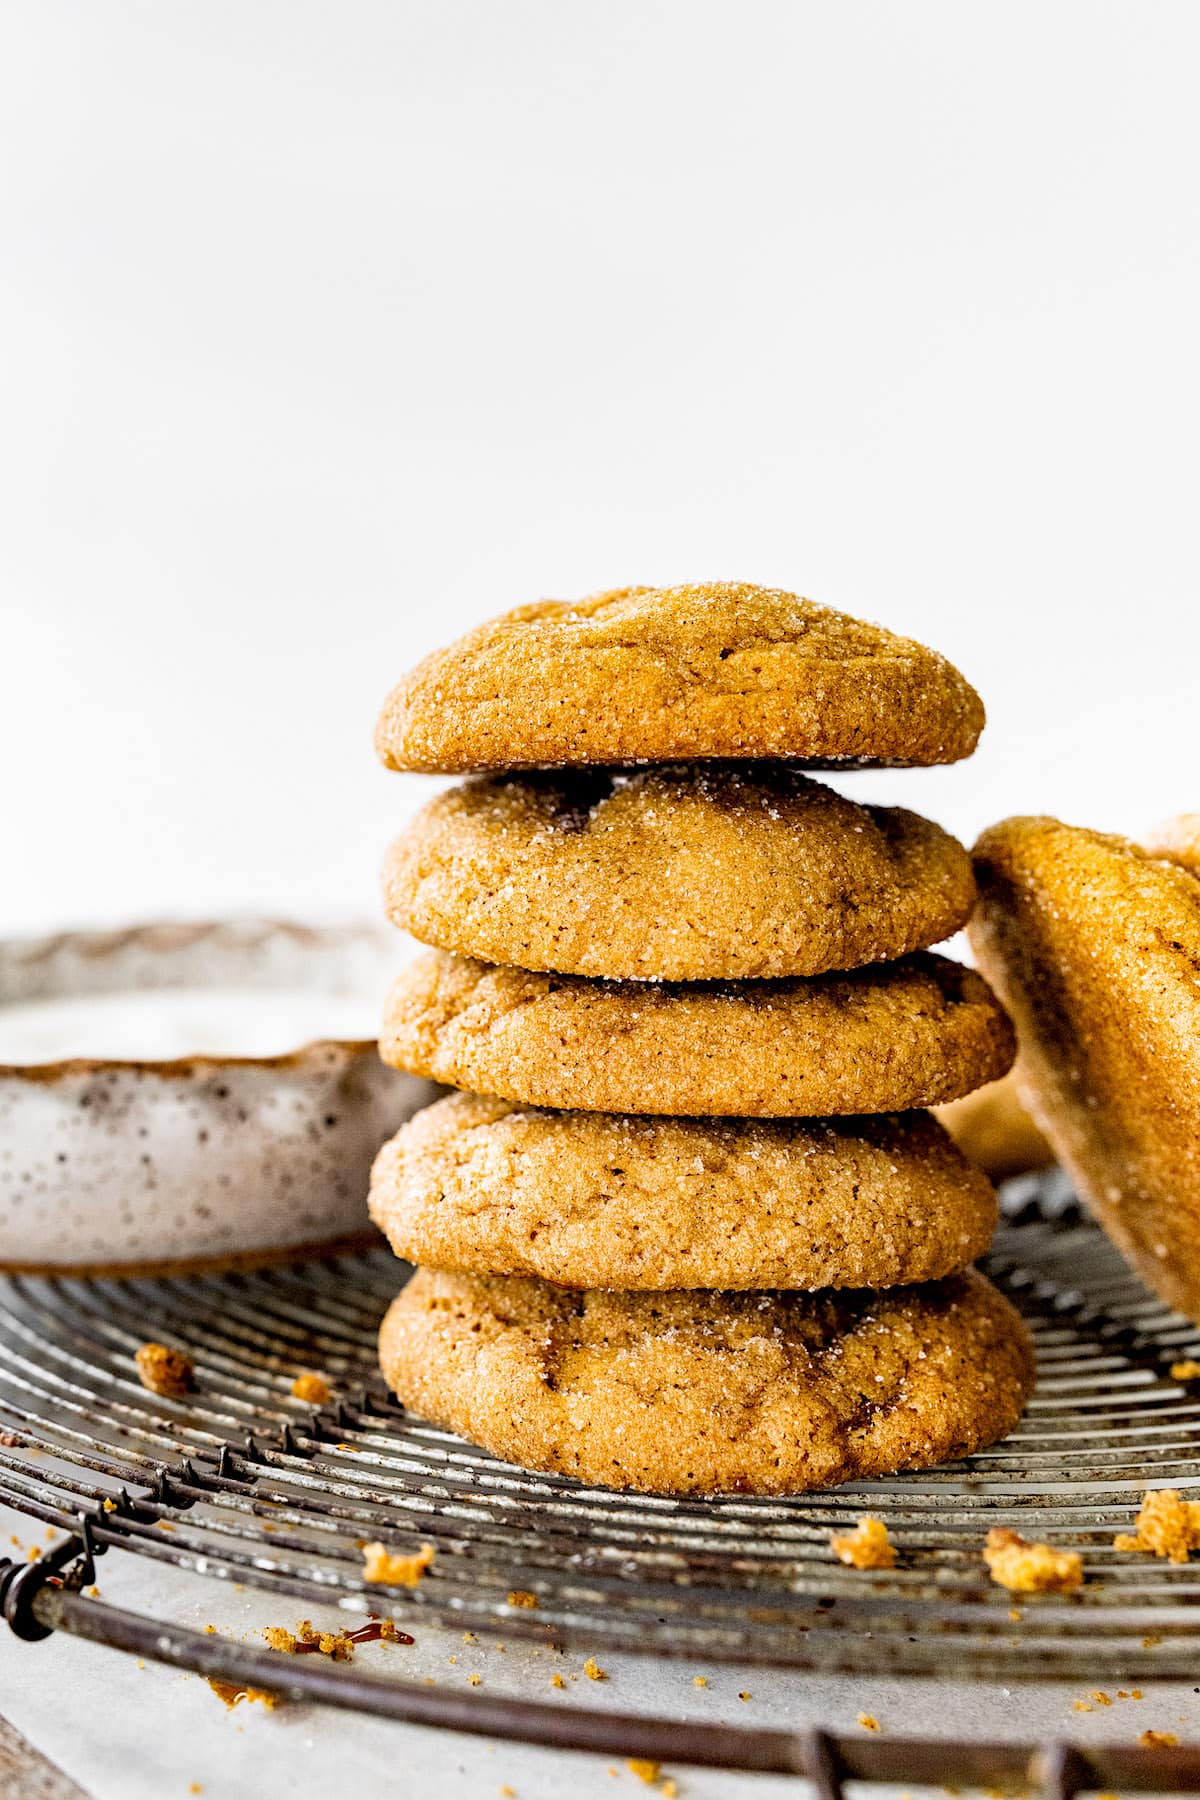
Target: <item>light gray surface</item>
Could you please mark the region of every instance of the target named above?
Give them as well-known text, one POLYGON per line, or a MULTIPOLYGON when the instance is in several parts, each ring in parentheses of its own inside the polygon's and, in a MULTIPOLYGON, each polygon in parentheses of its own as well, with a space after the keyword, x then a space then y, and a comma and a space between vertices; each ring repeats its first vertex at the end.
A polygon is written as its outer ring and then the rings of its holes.
MULTIPOLYGON (((100 1800, 170 1800, 200 1782, 205 1800, 273 1800, 277 1796, 355 1793, 453 1794, 457 1800, 496 1800, 504 1783, 516 1789, 520 1800, 606 1800, 649 1791, 617 1758, 574 1755, 404 1726, 320 1708, 240 1706, 230 1712, 204 1681, 74 1640, 22 1645, 0 1628, 0 1707, 17 1729, 100 1800)), ((370 1645, 358 1649, 358 1665, 366 1671, 460 1686, 477 1672, 488 1690, 605 1709, 790 1728, 813 1724, 854 1732, 858 1713, 870 1712, 888 1734, 1127 1741, 1148 1727, 1176 1733, 1183 1742, 1200 1733, 1200 1690, 1163 1684, 1145 1688, 1142 1702, 1116 1700, 1081 1714, 1072 1703, 1089 1697, 1082 1685, 1047 1684, 1014 1688, 878 1679, 860 1681, 599 1654, 609 1679, 592 1683, 582 1673, 586 1651, 559 1653, 526 1645, 464 1644, 459 1636, 421 1627, 414 1646, 370 1645), (556 1669, 566 1677, 567 1691, 558 1695, 549 1682, 556 1669), (704 1690, 693 1685, 698 1672, 709 1678, 704 1690)), ((196 1630, 209 1624, 249 1643, 266 1623, 293 1626, 304 1605, 206 1581, 111 1552, 98 1566, 102 1598, 146 1612, 163 1612, 196 1630)), ((663 1764, 679 1785, 680 1800, 780 1800, 799 1786, 786 1778, 739 1776, 663 1764)), ((46 1533, 0 1508, 0 1544, 44 1542, 46 1533)))

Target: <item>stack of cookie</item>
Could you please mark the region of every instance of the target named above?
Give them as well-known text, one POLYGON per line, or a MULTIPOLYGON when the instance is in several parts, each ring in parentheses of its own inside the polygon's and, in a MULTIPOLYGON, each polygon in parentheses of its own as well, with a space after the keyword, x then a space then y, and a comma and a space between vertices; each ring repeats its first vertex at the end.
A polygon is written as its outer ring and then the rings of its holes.
POLYGON ((434 948, 404 971, 388 1002, 380 1049, 391 1064, 462 1089, 421 1113, 378 1157, 371 1211, 398 1254, 422 1265, 386 1315, 381 1364, 398 1397, 419 1414, 524 1465, 610 1486, 661 1492, 795 1492, 960 1456, 1001 1436, 1016 1422, 1032 1382, 1030 1346, 1017 1314, 970 1264, 991 1239, 995 1195, 925 1110, 1003 1075, 1014 1057, 1010 1023, 980 976, 926 950, 962 926, 975 897, 967 853, 940 828, 906 810, 854 805, 801 768, 935 764, 969 754, 984 721, 978 696, 944 659, 912 642, 775 590, 727 585, 632 590, 518 609, 426 660, 387 701, 376 741, 389 767, 472 777, 437 796, 394 847, 385 872, 389 916, 434 948))

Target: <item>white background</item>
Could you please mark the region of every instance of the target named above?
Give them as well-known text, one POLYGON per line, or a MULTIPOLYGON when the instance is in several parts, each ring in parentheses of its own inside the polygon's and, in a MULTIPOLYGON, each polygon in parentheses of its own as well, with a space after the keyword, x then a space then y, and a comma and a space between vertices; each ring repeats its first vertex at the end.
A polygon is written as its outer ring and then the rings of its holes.
POLYGON ((968 835, 1005 812, 1039 810, 1130 832, 1200 799, 1196 749, 1200 113, 1195 98, 1200 9, 1191 3, 699 4, 697 0, 196 1, 38 0, 6 7, 0 20, 0 230, 3 381, 0 411, 1 926, 14 929, 254 906, 328 916, 371 912, 381 847, 423 789, 374 766, 370 730, 382 694, 416 656, 479 619, 523 600, 623 583, 731 576, 782 585, 929 640, 957 660, 987 699, 992 721, 978 757, 948 772, 855 778, 850 791, 900 795, 968 835))

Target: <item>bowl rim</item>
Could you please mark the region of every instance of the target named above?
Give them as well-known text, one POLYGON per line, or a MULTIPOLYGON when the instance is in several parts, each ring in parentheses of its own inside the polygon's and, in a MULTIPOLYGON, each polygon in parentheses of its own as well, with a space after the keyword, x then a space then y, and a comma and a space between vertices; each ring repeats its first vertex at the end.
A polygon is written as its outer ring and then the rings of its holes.
MULTIPOLYGON (((244 943, 282 937, 305 948, 360 943, 366 948, 377 946, 382 953, 391 939, 385 927, 362 921, 320 924, 271 916, 240 915, 223 918, 147 921, 118 927, 69 929, 43 935, 0 936, 0 966, 7 960, 48 961, 60 953, 73 950, 94 962, 135 946, 153 954, 183 954, 199 945, 224 938, 244 943)), ((214 1075, 223 1070, 301 1071, 334 1052, 349 1058, 378 1050, 378 1038, 314 1037, 289 1050, 264 1056, 203 1053, 159 1058, 73 1057, 26 1063, 0 1062, 0 1081, 44 1086, 72 1077, 131 1075, 174 1081, 214 1075)), ((127 988, 110 990, 133 993, 158 991, 153 983, 132 983, 127 988)), ((184 978, 172 985, 202 991, 207 983, 184 978)), ((271 993, 271 984, 247 985, 248 991, 271 993)), ((66 999, 87 990, 63 989, 60 997, 66 999)), ((8 1004, 24 1004, 0 999, 0 1012, 8 1004)))

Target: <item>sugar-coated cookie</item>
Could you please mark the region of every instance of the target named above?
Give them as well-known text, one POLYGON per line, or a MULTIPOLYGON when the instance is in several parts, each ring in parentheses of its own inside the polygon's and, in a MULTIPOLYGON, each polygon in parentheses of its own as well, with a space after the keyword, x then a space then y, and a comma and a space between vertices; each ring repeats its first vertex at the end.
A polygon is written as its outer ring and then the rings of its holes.
POLYGON ((977 960, 1011 1008, 1021 1040, 1021 1084, 1036 1102, 1038 1122, 1103 1225, 1150 1286, 1191 1317, 1200 1319, 1200 881, 1184 869, 1119 837, 1067 826, 1051 818, 1012 818, 984 833, 975 849, 981 903, 970 932, 977 960))
POLYGON ((947 1101, 1007 1072, 1016 1050, 1011 1025, 984 980, 974 971, 928 952, 847 974, 781 981, 677 984, 607 982, 500 967, 434 950, 414 960, 398 977, 386 1006, 379 1050, 387 1062, 446 1084, 531 1105, 631 1113, 794 1117, 902 1111, 947 1101))
POLYGON ((617 1293, 573 1290, 519 1277, 483 1278, 419 1270, 389 1310, 380 1333, 381 1367, 397 1396, 412 1411, 511 1462, 613 1488, 666 1493, 797 1493, 960 1458, 1001 1438, 1016 1424, 1033 1383, 1033 1357, 1027 1330, 1010 1303, 975 1270, 935 1283, 886 1291, 617 1293))
POLYGON ((371 1180, 371 1213, 398 1255, 430 1267, 482 1274, 533 1275, 568 1286, 623 1289, 884 1287, 939 1278, 964 1267, 987 1249, 995 1224, 995 1197, 988 1179, 968 1162, 928 1112, 834 1120, 683 1119, 518 1108, 506 1101, 458 1092, 423 1110, 379 1153, 371 1180))
POLYGON ((785 592, 742 583, 706 583, 661 589, 636 587, 601 593, 576 602, 542 601, 500 615, 422 661, 389 696, 378 724, 375 744, 390 768, 434 773, 565 765, 659 762, 701 758, 791 758, 805 761, 903 766, 948 763, 972 753, 984 723, 984 708, 973 688, 945 658, 911 640, 785 592))
POLYGON ((433 798, 394 845, 385 865, 385 898, 390 919, 426 943, 484 960, 526 968, 614 978, 692 980, 810 975, 894 958, 948 938, 965 922, 974 900, 974 882, 966 849, 940 827, 905 809, 860 806, 788 765, 715 763, 631 770, 596 769, 475 778, 433 798))

